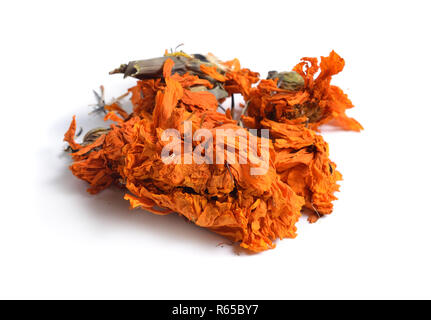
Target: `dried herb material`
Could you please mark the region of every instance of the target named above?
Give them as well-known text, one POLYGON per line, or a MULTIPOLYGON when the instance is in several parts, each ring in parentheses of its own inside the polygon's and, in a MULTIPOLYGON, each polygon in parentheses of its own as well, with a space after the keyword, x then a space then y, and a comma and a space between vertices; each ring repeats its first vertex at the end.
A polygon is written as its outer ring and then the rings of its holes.
POLYGON ((260 125, 269 129, 274 140, 274 148, 276 152, 276 158, 275 167, 282 181, 286 183, 294 190, 296 194, 302 196, 305 200, 305 207, 309 209, 309 222, 315 222, 320 216, 332 213, 333 207, 333 201, 337 199, 334 194, 339 188, 338 181, 342 179, 341 175, 336 169, 336 165, 329 158, 329 146, 324 140, 322 136, 309 129, 305 128, 303 124, 293 121, 285 123, 279 123, 269 120, 263 120, 260 125))
POLYGON ((362 127, 357 121, 346 116, 345 111, 354 106, 340 88, 330 85, 331 77, 341 71, 344 66, 344 60, 332 51, 329 57, 322 57, 319 66, 317 58, 305 58, 290 72, 270 72, 267 80, 261 80, 256 88, 250 88, 250 94, 244 97, 247 102, 246 114, 241 118, 245 126, 249 128, 269 128, 276 153, 276 168, 281 178, 285 182, 299 195, 305 198, 305 207, 309 209, 309 222, 315 222, 322 215, 330 214, 333 209, 334 193, 340 189, 337 182, 343 178, 336 169, 336 165, 329 158, 329 147, 322 137, 315 132, 323 124, 331 124, 347 130, 361 131, 362 127), (320 71, 319 76, 315 76, 320 71))
MULTIPOLYGON (((314 130, 329 118, 321 116, 328 109, 342 108, 333 101, 342 101, 336 90, 329 85, 330 77, 338 69, 331 65, 338 59, 334 56, 320 65, 322 78, 312 79, 317 67, 313 59, 310 67, 302 74, 296 66, 294 73, 271 73, 269 80, 259 80, 259 74, 241 67, 237 59, 222 63, 212 55, 190 55, 177 51, 160 58, 136 61, 121 66, 113 72, 138 78, 137 84, 128 91, 133 110, 129 115, 117 100, 102 108, 107 112, 105 119, 115 122, 108 128, 95 128, 85 135, 82 143, 75 142, 76 122, 74 117, 64 139, 69 145, 73 162, 70 168, 75 176, 89 182, 88 192, 94 194, 112 185, 119 185, 125 192, 124 198, 130 202, 131 208, 141 208, 159 215, 178 213, 197 225, 218 233, 252 251, 257 252, 273 248, 275 239, 292 238, 296 236, 296 224, 304 208, 311 210, 310 221, 314 222, 322 215, 332 213, 332 205, 341 175, 329 158, 328 146, 321 136, 307 126, 312 122, 314 130), (220 102, 234 94, 241 94, 247 102, 241 124, 250 129, 269 130, 269 138, 255 136, 251 131, 243 129, 232 117, 230 108, 225 114, 217 112, 220 102), (210 141, 207 137, 198 141, 193 140, 188 150, 189 135, 185 125, 189 123, 192 130, 205 129, 214 138, 222 128, 238 132, 237 140, 210 141), (239 154, 241 159, 241 151, 254 156, 238 162, 187 162, 186 158, 196 153, 205 157, 228 159, 239 154), (179 133, 176 142, 180 147, 180 153, 172 152, 169 164, 162 157, 164 148, 174 140, 165 140, 165 130, 172 129, 179 133), (309 117, 289 115, 293 101, 302 106, 309 102, 320 106, 309 117), (251 170, 266 167, 265 174, 253 175, 251 170), (257 141, 255 145, 238 143, 241 139, 257 141), (318 112, 318 121, 311 122, 318 112)), ((332 119, 351 124, 340 115, 332 119)))
POLYGON ((337 74, 343 70, 345 62, 339 55, 332 51, 328 57, 322 57, 319 65, 317 58, 303 58, 301 62, 295 66, 291 72, 284 72, 278 73, 272 70, 266 80, 261 80, 257 88, 253 88, 246 98, 248 102, 247 115, 258 122, 265 118, 273 121, 282 122, 289 120, 302 119, 311 129, 316 130, 323 124, 330 124, 346 130, 360 131, 364 128, 356 120, 348 117, 345 113, 347 109, 353 108, 353 104, 339 87, 330 84, 333 75, 337 74))
POLYGON ((70 168, 77 177, 90 182, 89 192, 95 193, 114 183, 123 185, 128 191, 125 196, 133 208, 140 207, 157 214, 179 213, 199 226, 208 228, 227 237, 232 240, 241 242, 241 246, 254 251, 261 251, 273 247, 273 241, 278 238, 295 237, 296 233, 295 224, 299 217, 304 200, 279 178, 274 167, 275 157, 274 149, 270 148, 270 167, 266 175, 258 175, 254 176, 249 174, 251 163, 229 165, 205 164, 165 164, 160 157, 162 149, 165 144, 160 138, 162 129, 169 128, 183 130, 182 123, 186 120, 192 121, 193 127, 204 127, 209 130, 224 129, 241 129, 235 122, 224 115, 216 112, 217 102, 214 95, 206 92, 191 92, 190 87, 197 84, 211 87, 210 83, 189 74, 170 74, 175 61, 168 59, 163 66, 164 81, 150 79, 139 81, 138 85, 131 89, 134 112, 124 121, 112 113, 107 114, 106 118, 118 121, 108 132, 100 136, 93 144, 82 147, 72 139, 76 127, 74 119, 65 137, 75 151, 71 154, 75 161, 70 168), (152 100, 136 98, 140 88, 144 88, 152 100))

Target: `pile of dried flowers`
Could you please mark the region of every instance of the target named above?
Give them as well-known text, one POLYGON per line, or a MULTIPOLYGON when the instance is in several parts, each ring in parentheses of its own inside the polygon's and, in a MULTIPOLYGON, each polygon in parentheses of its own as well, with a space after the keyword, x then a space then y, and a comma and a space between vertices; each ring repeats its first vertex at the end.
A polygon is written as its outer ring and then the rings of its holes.
POLYGON ((317 131, 322 124, 334 125, 346 130, 360 131, 362 127, 357 121, 346 116, 345 111, 354 106, 341 89, 330 84, 332 76, 343 70, 344 60, 332 51, 328 57, 322 57, 319 65, 317 58, 305 58, 289 72, 270 72, 267 79, 260 79, 259 74, 241 66, 237 59, 221 63, 214 55, 188 54, 181 52, 170 53, 158 58, 128 62, 110 73, 119 73, 140 79, 122 98, 129 96, 134 110, 130 114, 124 110, 119 99, 108 105, 102 103, 98 106, 106 113, 105 119, 115 122, 109 127, 90 130, 79 144, 75 141, 76 127, 75 116, 65 136, 73 161, 70 168, 75 176, 89 182, 88 192, 95 194, 112 185, 117 185, 125 191, 124 198, 130 202, 132 208, 139 207, 159 215, 178 213, 199 226, 207 228, 226 237, 252 251, 257 252, 273 248, 275 239, 296 237, 296 223, 303 212, 307 210, 310 222, 315 222, 320 216, 330 214, 341 175, 329 157, 328 145, 317 131), (241 94, 246 104, 240 104, 241 116, 234 120, 234 94, 241 94), (232 108, 219 113, 221 103, 232 97, 232 108), (164 152, 169 145, 174 150, 165 157, 164 152), (178 133, 166 140, 166 131, 178 133), (218 140, 219 132, 230 133, 218 140), (205 133, 196 138, 197 131, 205 133))

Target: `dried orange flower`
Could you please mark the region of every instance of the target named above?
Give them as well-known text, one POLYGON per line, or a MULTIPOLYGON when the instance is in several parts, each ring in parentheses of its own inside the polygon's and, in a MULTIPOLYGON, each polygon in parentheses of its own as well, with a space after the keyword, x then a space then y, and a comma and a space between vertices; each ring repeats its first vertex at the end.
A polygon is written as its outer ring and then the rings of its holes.
POLYGON ((353 104, 339 87, 331 85, 332 76, 343 70, 345 62, 339 55, 332 51, 328 57, 322 57, 319 66, 317 58, 303 58, 301 62, 294 67, 293 71, 278 73, 274 71, 269 73, 268 79, 261 81, 257 88, 253 88, 250 94, 246 96, 247 104, 247 115, 257 122, 265 118, 275 121, 280 122, 302 118, 309 128, 316 130, 323 124, 330 124, 346 130, 360 131, 364 128, 356 120, 348 117, 345 113, 347 109, 353 108, 353 104))
MULTIPOLYGON (((108 128, 98 128, 88 132, 81 143, 75 142, 76 121, 74 117, 64 139, 69 145, 73 162, 70 168, 75 176, 89 182, 89 193, 97 193, 113 184, 121 186, 125 191, 124 198, 129 201, 132 208, 139 207, 159 215, 178 213, 197 225, 211 230, 239 243, 243 247, 256 252, 272 248, 276 239, 296 237, 296 224, 304 208, 311 209, 310 221, 316 221, 320 215, 332 213, 332 203, 341 175, 328 157, 328 146, 322 137, 307 127, 307 118, 289 115, 294 104, 317 103, 324 116, 308 119, 314 128, 332 118, 350 128, 358 128, 344 114, 344 109, 339 104, 343 96, 329 84, 330 77, 339 67, 334 69, 332 63, 341 61, 331 54, 330 60, 321 63, 321 76, 313 80, 313 70, 300 74, 300 65, 295 68, 303 81, 302 85, 297 85, 301 79, 283 74, 268 80, 261 80, 257 87, 251 86, 260 81, 257 73, 241 68, 238 59, 222 63, 211 54, 206 56, 172 53, 160 58, 130 62, 112 72, 138 77, 137 85, 129 89, 133 111, 129 115, 117 101, 103 107, 108 112, 105 117, 115 122, 108 128), (220 102, 234 94, 242 94, 249 105, 241 123, 249 129, 241 128, 228 109, 226 114, 217 112, 220 102), (262 134, 267 128, 270 135, 257 137, 254 127, 262 134), (234 133, 233 139, 228 135, 220 137, 220 132, 234 133), (172 152, 165 154, 166 148, 175 145, 172 152), (166 132, 176 132, 167 139, 166 132), (205 133, 196 138, 198 132, 205 133), (332 110, 329 117, 326 110, 332 110)), ((313 60, 311 70, 316 67, 313 60)))

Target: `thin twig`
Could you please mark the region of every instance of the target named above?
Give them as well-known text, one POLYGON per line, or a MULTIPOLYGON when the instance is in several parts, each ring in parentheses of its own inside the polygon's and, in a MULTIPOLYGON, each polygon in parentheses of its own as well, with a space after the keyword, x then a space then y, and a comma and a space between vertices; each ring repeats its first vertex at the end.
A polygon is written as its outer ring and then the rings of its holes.
POLYGON ((311 202, 311 205, 313 209, 319 218, 321 217, 321 215, 318 211, 314 206, 313 202, 311 202))
POLYGON ((231 109, 232 119, 234 115, 233 114, 235 106, 235 102, 234 95, 232 92, 231 99, 231 109))
POLYGON ((78 137, 82 134, 83 130, 82 126, 81 128, 80 126, 78 133, 77 132, 75 136, 78 137))
POLYGON ((234 184, 235 186, 235 180, 231 171, 230 166, 226 161, 225 165, 228 170, 229 173, 231 177, 234 184))
POLYGON ((225 114, 226 112, 226 110, 220 105, 217 107, 220 108, 225 114))

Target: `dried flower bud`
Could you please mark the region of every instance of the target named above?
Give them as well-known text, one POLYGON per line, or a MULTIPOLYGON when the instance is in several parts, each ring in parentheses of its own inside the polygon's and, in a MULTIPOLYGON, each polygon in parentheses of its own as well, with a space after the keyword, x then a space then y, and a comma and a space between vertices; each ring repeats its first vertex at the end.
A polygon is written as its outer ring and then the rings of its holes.
POLYGON ((108 128, 99 127, 97 128, 92 129, 86 133, 83 139, 83 141, 82 146, 86 146, 91 144, 95 141, 101 136, 108 133, 112 129, 108 128))
POLYGON ((285 72, 269 71, 267 79, 278 79, 278 86, 279 88, 293 91, 297 91, 304 87, 304 81, 303 77, 296 72, 295 71, 285 72))

